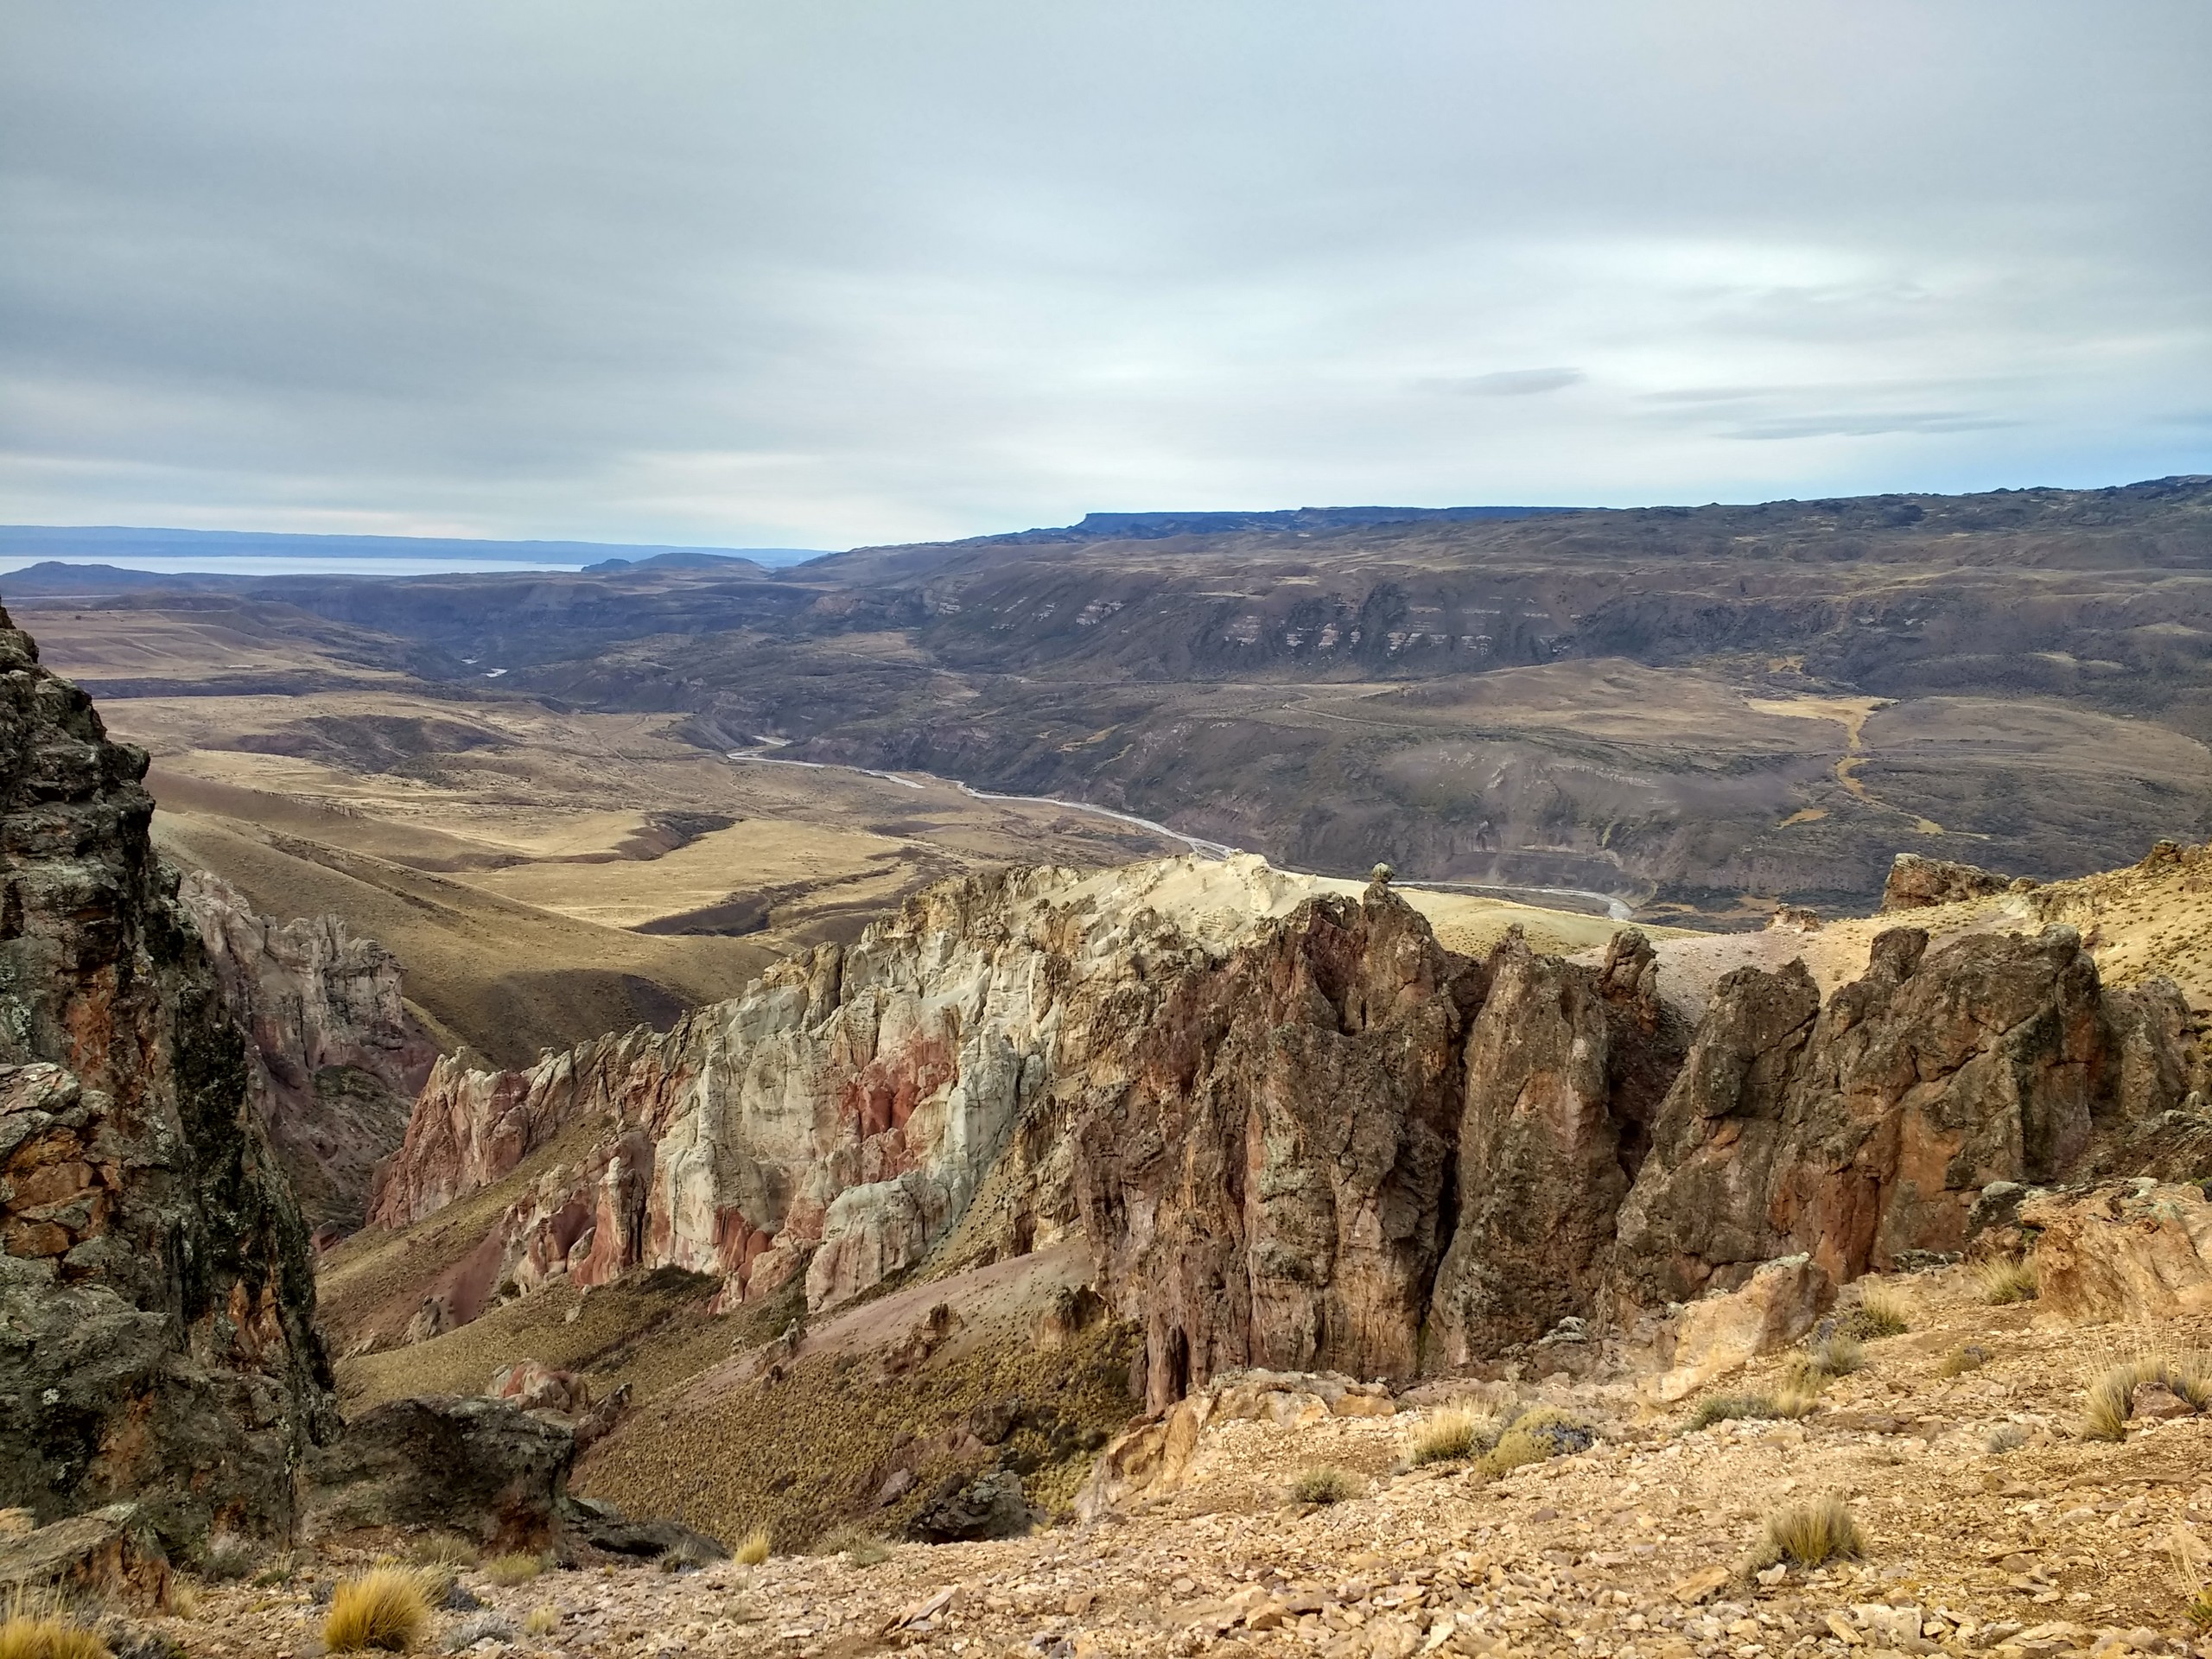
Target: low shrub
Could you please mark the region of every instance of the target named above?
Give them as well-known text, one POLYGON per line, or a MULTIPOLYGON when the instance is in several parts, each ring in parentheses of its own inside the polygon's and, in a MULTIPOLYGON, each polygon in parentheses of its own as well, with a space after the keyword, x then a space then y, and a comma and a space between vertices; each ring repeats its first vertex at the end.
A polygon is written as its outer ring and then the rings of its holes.
POLYGON ((2148 1382, 2165 1389, 2201 1412, 2212 1403, 2212 1369, 2201 1357, 2142 1355, 2110 1366, 2091 1383, 2087 1394, 2080 1433, 2083 1439, 2107 1441, 2124 1440, 2134 1389, 2148 1382))
POLYGON ((1835 1559, 1857 1559, 1865 1553, 1864 1537, 1846 1504, 1838 1497, 1827 1497, 1781 1509, 1768 1516, 1758 1554, 1763 1566, 1787 1561, 1815 1568, 1835 1559))
POLYGON ((1972 1270, 1976 1289, 1985 1302, 1991 1305, 2006 1305, 2035 1299, 2038 1294, 2037 1269, 2031 1257, 2015 1258, 1992 1258, 1976 1264, 1972 1270))
POLYGON ((1765 1395, 1745 1394, 1725 1394, 1707 1396, 1699 1402, 1685 1427, 1685 1432, 1694 1432, 1719 1422, 1735 1420, 1770 1420, 1782 1415, 1774 1400, 1765 1395))
POLYGON ((406 1552, 406 1560, 416 1565, 438 1566, 457 1568, 474 1567, 480 1560, 480 1551, 472 1541, 458 1534, 448 1532, 433 1534, 413 1541, 406 1552))
POLYGON ((509 1553, 493 1558, 483 1564, 482 1570, 485 1577, 496 1586, 511 1587, 531 1582, 542 1575, 547 1564, 543 1556, 526 1553, 509 1553))
POLYGON ((700 1541, 687 1537, 657 1557, 656 1564, 663 1573, 672 1573, 697 1571, 723 1558, 700 1541))
POLYGON ((1415 1425, 1408 1440, 1408 1459, 1414 1465, 1461 1460, 1486 1452, 1496 1445, 1504 1426, 1494 1414, 1466 1407, 1450 1407, 1425 1416, 1415 1425))
POLYGON ((430 1628, 435 1585, 428 1569, 389 1565, 340 1581, 334 1590, 322 1634, 326 1648, 334 1654, 377 1649, 403 1653, 420 1644, 430 1628))
POLYGON ((1910 1330, 1913 1306, 1910 1298, 1897 1287, 1876 1282, 1863 1284, 1857 1305, 1843 1317, 1839 1328, 1845 1334, 1855 1339, 1873 1340, 1902 1334, 1910 1330))
POLYGON ((1817 1393, 1835 1377, 1853 1373, 1865 1367, 1866 1355, 1862 1342, 1847 1332, 1839 1329, 1808 1347, 1795 1351, 1785 1359, 1783 1372, 1784 1388, 1795 1392, 1817 1393))
POLYGON ((826 1555, 842 1555, 855 1567, 868 1567, 880 1565, 892 1558, 893 1549, 883 1538, 849 1526, 838 1528, 824 1536, 815 1547, 815 1553, 826 1555))
POLYGON ((548 1636, 557 1630, 563 1621, 563 1615, 559 1608, 550 1604, 542 1604, 531 1609, 525 1618, 522 1627, 525 1634, 537 1637, 548 1636))
POLYGON ((1551 1457, 1585 1451, 1596 1443, 1598 1433, 1596 1424, 1578 1414, 1558 1408, 1539 1406, 1522 1414, 1510 1424, 1510 1430, 1532 1436, 1549 1446, 1551 1457))
POLYGON ((1355 1477, 1342 1469, 1328 1465, 1313 1465, 1300 1471, 1291 1482, 1287 1492, 1294 1503, 1326 1506, 1357 1497, 1361 1486, 1355 1477))
POLYGON ((766 1528, 756 1528, 748 1533, 740 1542, 734 1553, 734 1559, 741 1565, 756 1566, 766 1561, 771 1553, 771 1535, 766 1528))
POLYGON ((1947 1379, 1953 1378, 1986 1364, 1990 1357, 1987 1350, 1975 1344, 1952 1348, 1937 1367, 1937 1376, 1947 1379))

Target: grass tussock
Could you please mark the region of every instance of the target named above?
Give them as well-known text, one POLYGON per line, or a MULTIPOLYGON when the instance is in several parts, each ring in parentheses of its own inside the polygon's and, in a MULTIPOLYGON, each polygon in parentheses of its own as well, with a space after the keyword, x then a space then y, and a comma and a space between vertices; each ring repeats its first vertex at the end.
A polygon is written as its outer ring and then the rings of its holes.
POLYGON ((2116 1442, 2124 1439, 2135 1390, 2145 1383, 2164 1388, 2201 1412, 2212 1405, 2212 1365, 2202 1357, 2153 1355, 2136 1356, 2110 1366, 2092 1382, 2087 1392, 2080 1433, 2084 1440, 2116 1442))
POLYGON ((1726 1421, 1796 1420, 1808 1415, 1818 1403, 1815 1392, 1786 1389, 1772 1395, 1745 1393, 1709 1395, 1698 1402, 1683 1430, 1689 1433, 1726 1421))
POLYGON ((1899 1287, 1878 1282, 1866 1282, 1862 1287, 1858 1302, 1841 1320, 1840 1329, 1857 1340, 1875 1340, 1903 1334, 1910 1330, 1915 1309, 1911 1300, 1899 1287))
POLYGON ((480 1560, 480 1551, 473 1541, 459 1534, 447 1532, 433 1534, 413 1541, 406 1552, 406 1560, 414 1565, 466 1568, 475 1567, 480 1560))
POLYGON ((483 1573, 494 1586, 511 1587, 531 1582, 543 1574, 547 1564, 543 1556, 525 1553, 512 1553, 497 1556, 483 1564, 483 1573))
POLYGON ((870 1567, 880 1565, 892 1558, 893 1549, 884 1538, 853 1527, 835 1529, 815 1545, 815 1552, 821 1555, 842 1555, 849 1564, 856 1567, 870 1567))
POLYGON ((687 1537, 657 1557, 656 1564, 664 1573, 677 1573, 698 1571, 727 1557, 703 1541, 687 1537))
POLYGON ((1949 1379, 1980 1368, 1987 1363, 1990 1357, 1987 1350, 1977 1344, 1966 1344, 1951 1349, 1938 1364, 1936 1374, 1940 1378, 1949 1379))
POLYGON ((1330 1465, 1313 1465, 1300 1471, 1290 1483, 1287 1493, 1294 1503, 1315 1505, 1330 1505, 1357 1497, 1362 1487, 1357 1478, 1344 1470, 1330 1465))
POLYGON ((1992 1258, 1976 1264, 1971 1270, 1976 1290, 1984 1302, 1995 1306, 2034 1300, 2038 1294, 2037 1270, 2032 1257, 2010 1258, 1992 1258))
POLYGON ((2029 1437, 2028 1430, 2020 1424, 2008 1422, 1993 1426, 1983 1435, 1983 1446, 1986 1452, 1994 1455, 2002 1455, 2015 1451, 2026 1443, 2029 1437))
POLYGON ((734 1560, 741 1565, 758 1566, 767 1560, 772 1550, 771 1535, 766 1528, 754 1528, 741 1539, 734 1552, 734 1560))
POLYGON ((550 1604, 542 1604, 531 1609, 524 1620, 522 1628, 524 1633, 534 1637, 548 1637, 560 1628, 563 1616, 560 1609, 550 1604))
POLYGON ((4 1612, 0 1614, 0 1659, 112 1659, 111 1649, 97 1634, 43 1596, 27 1595, 20 1584, 14 1586, 4 1612))
POLYGON ((1489 1452, 1497 1443, 1506 1427, 1496 1414, 1467 1406, 1449 1407, 1421 1417, 1408 1436, 1407 1450, 1408 1459, 1414 1466, 1465 1459, 1489 1452))
POLYGON ((404 1653, 420 1645, 429 1631, 437 1583, 431 1569, 388 1565, 343 1580, 335 1587, 323 1630, 324 1644, 333 1654, 373 1650, 404 1653))
POLYGON ((1861 1370, 1867 1361, 1863 1343, 1847 1331, 1838 1330, 1807 1347, 1793 1351, 1783 1363, 1783 1387, 1789 1392, 1816 1395, 1835 1378, 1861 1370))
POLYGON ((1535 1407, 1516 1417, 1477 1467, 1478 1473, 1493 1479, 1516 1468, 1588 1449, 1597 1440, 1597 1427, 1586 1418, 1555 1407, 1535 1407))
POLYGON ((1788 1561, 1810 1569, 1838 1559, 1856 1560, 1865 1554, 1865 1539, 1851 1511, 1839 1497, 1827 1497, 1780 1509, 1767 1517, 1758 1554, 1762 1566, 1788 1561))

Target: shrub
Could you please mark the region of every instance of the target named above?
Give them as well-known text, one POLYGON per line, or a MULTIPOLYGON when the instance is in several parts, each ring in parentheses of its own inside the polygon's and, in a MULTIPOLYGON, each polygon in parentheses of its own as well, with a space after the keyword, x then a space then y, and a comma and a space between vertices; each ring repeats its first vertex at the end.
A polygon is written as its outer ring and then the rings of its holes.
POLYGON ((2212 1586, 2208 1586, 2198 1592, 2186 1607, 2184 1616, 2192 1627, 2200 1631, 2212 1630, 2212 1586))
POLYGON ((1725 1394, 1707 1396, 1699 1402, 1685 1427, 1685 1432, 1694 1432, 1719 1422, 1734 1420, 1768 1420, 1782 1415, 1774 1400, 1764 1395, 1725 1394))
POLYGON ((2094 1381, 2088 1390, 2081 1433, 2083 1439, 2113 1442, 2124 1439, 2134 1389, 2146 1382, 2163 1387, 2201 1412, 2212 1403, 2212 1370, 2202 1358, 2145 1355, 2125 1360, 2107 1369, 2094 1381))
POLYGON ((369 1649, 404 1652, 420 1644, 430 1626, 435 1583, 426 1568, 382 1566, 342 1581, 335 1587, 324 1628, 324 1643, 331 1652, 356 1652, 369 1649))
POLYGON ((524 1553, 512 1553, 498 1556, 485 1563, 483 1569, 486 1577, 494 1585, 510 1587, 532 1582, 543 1573, 546 1564, 542 1556, 524 1553))
POLYGON ((1487 1451, 1495 1445, 1504 1427, 1494 1414, 1466 1407, 1451 1407, 1423 1417, 1414 1428, 1408 1441, 1408 1459, 1414 1466, 1463 1459, 1487 1451))
POLYGON ((662 1572, 671 1573, 697 1571, 723 1557, 699 1539, 685 1538, 660 1554, 655 1562, 662 1572))
POLYGON ((1758 1555, 1764 1566, 1787 1561, 1814 1568, 1835 1559, 1857 1559, 1864 1554, 1864 1539, 1853 1517, 1840 1498, 1827 1497, 1779 1510, 1767 1518, 1758 1555))
POLYGON ((823 1554, 842 1554, 855 1567, 868 1567, 880 1565, 892 1558, 892 1548, 882 1538, 852 1527, 841 1527, 826 1535, 816 1547, 816 1553, 823 1554))
POLYGON ((740 1543, 734 1554, 734 1559, 742 1565, 756 1566, 766 1561, 771 1553, 771 1535, 766 1528, 756 1528, 747 1534, 740 1543))
POLYGON ((259 1553, 251 1541, 232 1534, 218 1533, 210 1536, 201 1554, 198 1570, 201 1577, 213 1582, 245 1579, 253 1571, 259 1553))
POLYGON ((1952 1349, 1937 1367, 1937 1375, 1944 1379, 1952 1378, 1984 1365, 1990 1357, 1986 1349, 1975 1344, 1968 1344, 1952 1349))
POLYGON ((479 1562, 480 1552, 473 1541, 460 1535, 450 1532, 433 1534, 417 1540, 410 1545, 406 1554, 408 1561, 418 1565, 432 1565, 456 1568, 473 1567, 479 1562))
POLYGON ((1913 1307, 1910 1299, 1898 1287, 1877 1282, 1862 1284, 1858 1305, 1845 1316, 1839 1329, 1851 1338, 1868 1340, 1896 1336, 1910 1330, 1913 1307))
POLYGON ((15 1586, 4 1614, 0 1614, 0 1659, 111 1659, 111 1650, 96 1633, 41 1598, 26 1596, 21 1585, 15 1586))
POLYGON ((1784 1363, 1784 1387, 1797 1392, 1816 1392, 1835 1377, 1858 1371, 1866 1363, 1863 1344, 1847 1332, 1838 1330, 1808 1348, 1794 1351, 1784 1363))
POLYGON ((1972 1271, 1976 1287, 1983 1300, 1991 1305, 2005 1305, 2034 1299, 2038 1295, 2038 1274, 2032 1258, 1993 1258, 1976 1264, 1972 1271))
POLYGON ((522 1627, 525 1634, 540 1637, 550 1635, 559 1628, 563 1617, 560 1609, 550 1604, 542 1604, 530 1611, 522 1627))
POLYGON ((459 1654, 487 1638, 504 1643, 512 1643, 517 1635, 516 1627, 503 1614, 486 1611, 461 1622, 447 1637, 444 1646, 448 1654, 459 1654))
POLYGON ((1550 1442, 1513 1427, 1502 1435, 1497 1444, 1478 1465, 1478 1472, 1489 1478, 1495 1478, 1516 1468, 1546 1460, 1554 1454, 1550 1442))
POLYGON ((1313 1465, 1300 1471, 1289 1484, 1289 1497, 1296 1503, 1319 1505, 1332 1504, 1357 1497, 1360 1486, 1355 1477, 1341 1469, 1328 1465, 1313 1465))
POLYGON ((1551 1447, 1547 1455, 1554 1456, 1582 1452, 1594 1445, 1598 1437, 1596 1424, 1580 1414, 1556 1408, 1538 1406, 1521 1414, 1511 1423, 1510 1429, 1533 1436, 1551 1447))

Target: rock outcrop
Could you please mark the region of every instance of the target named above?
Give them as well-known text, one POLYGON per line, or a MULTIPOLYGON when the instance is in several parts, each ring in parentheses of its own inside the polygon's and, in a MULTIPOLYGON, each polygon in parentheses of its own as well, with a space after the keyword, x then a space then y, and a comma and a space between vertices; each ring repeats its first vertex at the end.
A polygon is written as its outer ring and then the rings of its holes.
POLYGON ((412 1108, 436 1058, 435 1046, 404 1003, 398 963, 378 943, 353 936, 333 914, 281 922, 257 912, 236 890, 214 875, 192 870, 181 877, 179 895, 207 946, 225 998, 246 1034, 257 1096, 274 1146, 309 1223, 350 1230, 361 1224, 374 1165, 400 1146, 412 1108))
POLYGON ((2038 1316, 2067 1323, 2154 1322, 2212 1312, 2212 1202, 2200 1185, 2164 1185, 2145 1179, 2103 1184, 2085 1191, 2034 1193, 2019 1205, 2019 1221, 2035 1231, 2038 1316))
POLYGON ((1880 908, 1884 913, 1936 906, 2004 893, 2015 885, 2012 879, 1959 861, 1932 859, 1914 853, 1897 854, 1886 880, 1880 908))
POLYGON ((504 1402, 487 1399, 431 1396, 394 1401, 354 1417, 337 1440, 314 1452, 307 1470, 302 1530, 311 1538, 372 1528, 458 1533, 493 1551, 540 1550, 553 1546, 561 1530, 567 1478, 576 1453, 572 1432, 504 1402))
POLYGON ((151 848, 143 753, 111 742, 86 695, 39 667, 33 641, 0 616, 0 1504, 24 1505, 43 1522, 127 1500, 170 1543, 194 1543, 214 1524, 261 1535, 289 1524, 293 1473, 311 1441, 333 1427, 327 1362, 313 1329, 315 1299, 304 1228, 251 1099, 244 1041, 224 1006, 206 953, 151 848))

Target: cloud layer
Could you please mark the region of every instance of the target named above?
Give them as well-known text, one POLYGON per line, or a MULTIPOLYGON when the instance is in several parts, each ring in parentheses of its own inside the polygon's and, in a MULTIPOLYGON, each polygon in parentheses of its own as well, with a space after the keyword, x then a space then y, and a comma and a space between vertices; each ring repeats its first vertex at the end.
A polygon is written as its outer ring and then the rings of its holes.
POLYGON ((2126 479, 2212 466, 2212 13, 2197 0, 1841 0, 1318 4, 1287 0, 751 3, 731 0, 381 0, 371 7, 247 0, 193 7, 1 0, 0 516, 8 519, 820 545, 970 533, 1119 509, 1702 499, 2126 479))

